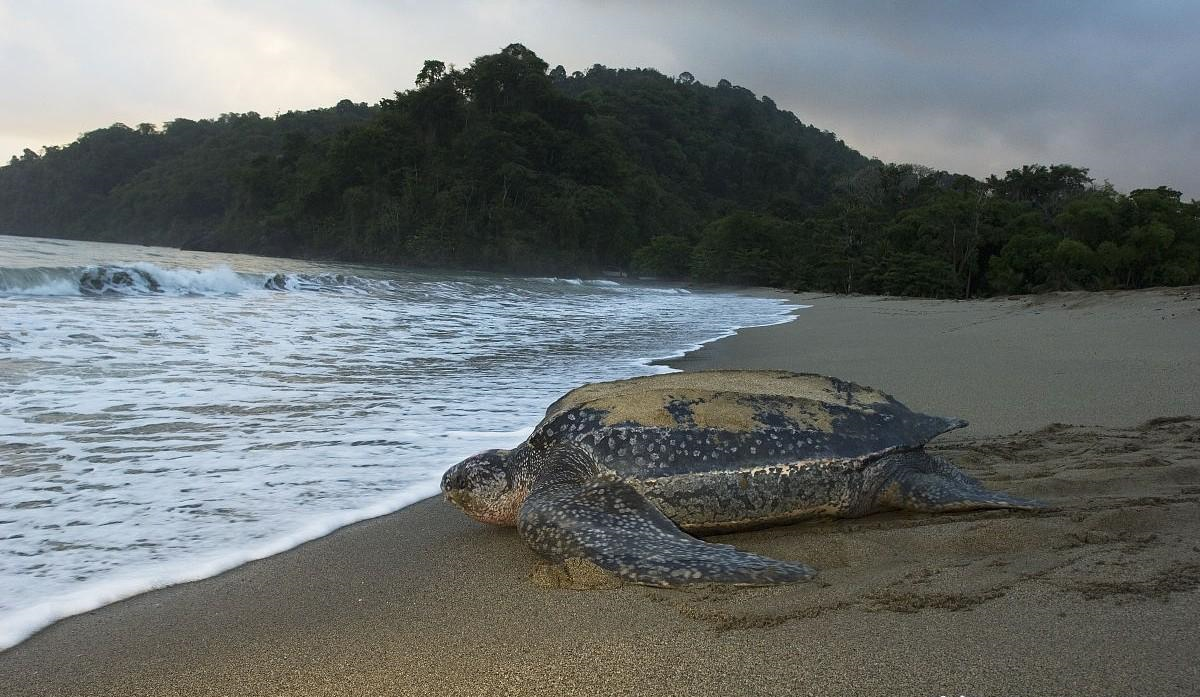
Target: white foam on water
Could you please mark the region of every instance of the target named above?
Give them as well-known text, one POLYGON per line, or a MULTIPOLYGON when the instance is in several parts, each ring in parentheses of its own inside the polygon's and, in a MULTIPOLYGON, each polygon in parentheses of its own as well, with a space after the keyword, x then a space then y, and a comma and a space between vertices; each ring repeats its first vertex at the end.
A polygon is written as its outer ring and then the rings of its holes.
POLYGON ((450 430, 446 431, 444 435, 451 438, 461 438, 469 440, 477 439, 491 443, 500 443, 495 447, 514 447, 522 442, 532 434, 535 426, 531 426, 511 431, 479 432, 470 432, 450 430))
POLYGON ((782 301, 612 282, 422 273, 122 246, 0 237, 0 535, 0 648, 14 644, 49 622, 157 587, 205 577, 294 546, 346 524, 390 512, 435 492, 442 471, 475 451, 519 444, 555 398, 579 384, 665 371, 645 357, 678 354, 744 326, 788 321, 793 308, 782 301), (106 268, 112 292, 83 296, 76 273, 106 268), (141 273, 114 279, 112 269, 141 273))
POLYGON ((585 285, 590 286, 622 287, 622 283, 606 279, 592 279, 570 278, 548 277, 533 277, 526 280, 542 283, 559 284, 565 284, 575 286, 581 286, 585 285))
POLYGON ((299 524, 291 533, 273 537, 270 541, 246 548, 236 548, 215 554, 177 560, 141 570, 134 570, 72 590, 5 614, 0 630, 0 650, 14 646, 37 631, 60 619, 87 612, 151 590, 211 577, 249 562, 275 555, 354 523, 391 513, 438 493, 439 489, 436 481, 421 483, 393 496, 382 499, 362 508, 324 516, 320 519, 299 524))
POLYGON ((143 271, 158 281, 169 292, 203 294, 213 293, 234 294, 247 290, 263 288, 262 281, 255 282, 234 272, 229 266, 222 265, 200 270, 164 268, 152 263, 140 262, 131 265, 132 268, 143 271))
POLYGON ((3 289, 4 294, 22 296, 65 296, 80 295, 78 280, 61 279, 48 279, 43 282, 3 289))

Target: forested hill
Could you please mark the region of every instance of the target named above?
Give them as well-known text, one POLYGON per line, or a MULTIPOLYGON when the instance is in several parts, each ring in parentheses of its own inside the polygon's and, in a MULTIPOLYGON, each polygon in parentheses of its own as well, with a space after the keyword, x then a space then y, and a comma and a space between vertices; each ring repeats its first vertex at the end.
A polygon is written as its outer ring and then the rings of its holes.
POLYGON ((552 274, 582 274, 617 269, 644 275, 813 289, 954 297, 1065 288, 1104 288, 1200 282, 1200 207, 1165 186, 1124 195, 1092 182, 1084 168, 1029 166, 983 181, 917 166, 871 162, 836 138, 726 80, 703 86, 685 72, 674 79, 648 69, 610 69, 600 65, 569 75, 516 43, 461 70, 427 60, 413 89, 371 106, 343 101, 333 108, 264 117, 251 113, 130 128, 120 124, 85 134, 71 145, 26 153, 0 169, 0 233, 146 243, 215 250, 552 274))
POLYGON ((836 139, 739 87, 681 82, 650 70, 611 70, 600 66, 570 77, 518 45, 497 54, 481 57, 459 72, 431 60, 421 72, 417 88, 369 107, 344 101, 334 108, 272 117, 229 114, 212 121, 175 120, 160 132, 148 124, 132 129, 118 125, 86 134, 71 146, 25 157, 0 171, 0 231, 345 259, 566 273, 628 266, 635 250, 659 234, 695 236, 705 223, 736 209, 808 212, 829 201, 836 182, 868 161, 836 139))

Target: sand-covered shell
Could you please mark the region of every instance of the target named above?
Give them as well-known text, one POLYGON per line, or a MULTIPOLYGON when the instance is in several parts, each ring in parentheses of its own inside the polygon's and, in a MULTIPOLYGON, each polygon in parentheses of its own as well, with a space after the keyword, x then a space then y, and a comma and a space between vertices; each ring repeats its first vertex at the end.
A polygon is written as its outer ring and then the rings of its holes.
POLYGON ((859 459, 890 451, 917 448, 939 434, 966 424, 961 420, 916 413, 884 392, 832 377, 776 371, 709 371, 696 373, 674 373, 585 385, 568 393, 551 405, 538 429, 548 440, 567 438, 590 448, 600 462, 627 476, 651 476, 832 459, 859 459))

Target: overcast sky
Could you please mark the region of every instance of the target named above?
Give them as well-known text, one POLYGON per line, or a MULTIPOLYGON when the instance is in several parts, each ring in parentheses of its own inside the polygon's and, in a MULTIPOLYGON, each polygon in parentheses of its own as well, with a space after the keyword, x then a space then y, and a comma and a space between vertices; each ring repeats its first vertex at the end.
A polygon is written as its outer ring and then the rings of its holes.
POLYGON ((462 65, 516 41, 571 72, 600 62, 611 67, 653 67, 671 75, 687 70, 708 85, 724 77, 796 113, 803 121, 831 131, 868 156, 982 176, 1033 162, 1087 166, 1098 181, 1108 179, 1120 190, 1168 184, 1200 199, 1200 2, 1034 2, 989 0, 978 2, 669 2, 611 0, 536 2, 342 0, 338 2, 133 1, 71 2, 0 0, 0 156, 74 140, 80 133, 119 121, 131 125, 254 110, 262 114, 332 105, 342 98, 373 103, 397 90, 409 89, 425 58, 462 65))

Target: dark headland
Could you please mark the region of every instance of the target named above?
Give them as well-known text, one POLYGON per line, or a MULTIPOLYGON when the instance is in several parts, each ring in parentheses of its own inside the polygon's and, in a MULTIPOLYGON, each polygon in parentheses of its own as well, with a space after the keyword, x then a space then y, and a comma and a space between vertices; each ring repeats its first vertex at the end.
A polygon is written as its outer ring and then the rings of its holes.
POLYGON ((1054 508, 1037 513, 887 514, 862 519, 802 524, 721 538, 755 552, 811 563, 822 572, 812 583, 766 589, 665 591, 633 586, 593 591, 547 590, 527 580, 535 559, 511 530, 476 525, 436 498, 344 529, 293 550, 199 582, 159 590, 54 625, 0 656, 0 695, 608 695, 870 695, 1193 694, 1200 677, 1194 630, 1200 623, 1200 399, 1200 292, 1195 287, 1096 294, 1073 293, 963 302, 838 296, 787 296, 812 305, 789 324, 744 331, 676 361, 685 370, 715 367, 776 368, 829 373, 889 391, 916 409, 971 419, 972 428, 937 440, 935 448, 995 488, 1048 501, 1054 508))

